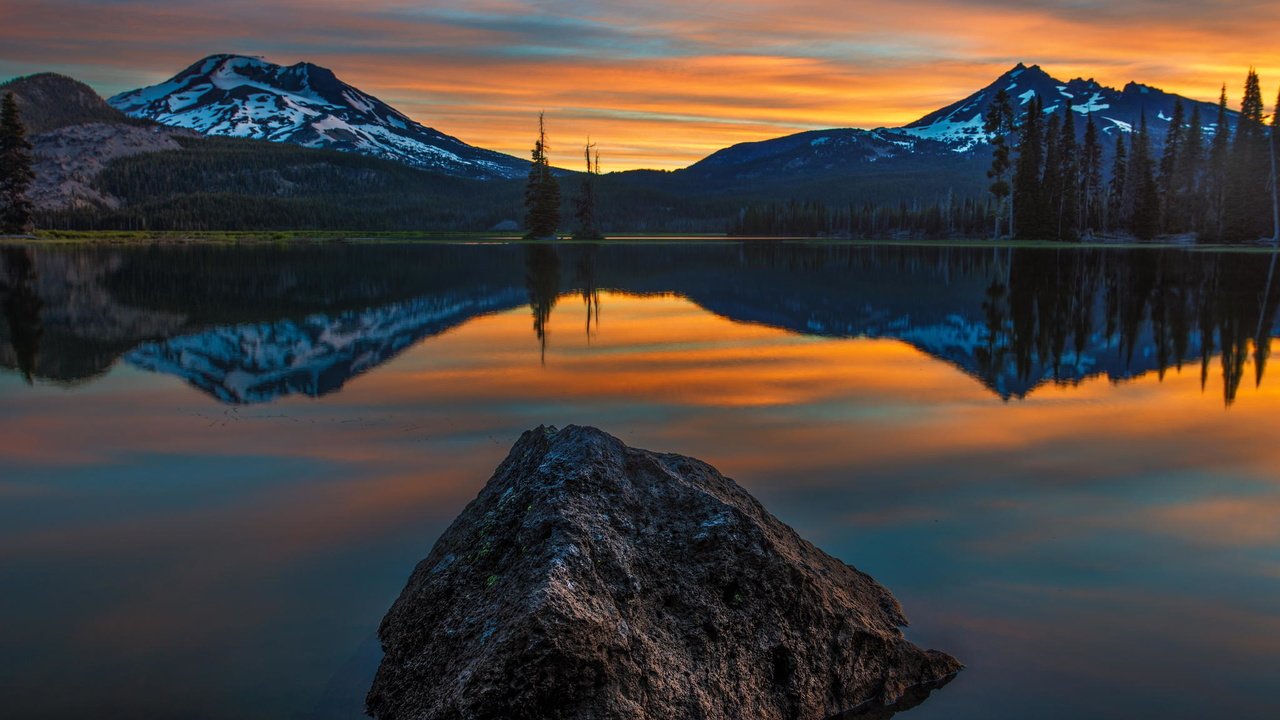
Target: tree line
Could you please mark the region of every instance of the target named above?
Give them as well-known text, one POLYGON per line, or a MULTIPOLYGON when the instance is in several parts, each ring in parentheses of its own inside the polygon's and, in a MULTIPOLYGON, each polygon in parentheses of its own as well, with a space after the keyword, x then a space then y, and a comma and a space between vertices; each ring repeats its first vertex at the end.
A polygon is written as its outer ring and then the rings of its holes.
POLYGON ((1144 115, 1135 129, 1117 136, 1110 170, 1103 168, 1103 139, 1092 114, 1086 114, 1083 141, 1077 143, 1076 122, 1080 112, 1068 101, 1061 111, 1046 113, 1040 97, 1032 96, 1019 117, 1007 92, 999 90, 986 114, 984 127, 993 145, 989 192, 995 208, 991 223, 995 237, 1073 241, 1102 234, 1128 234, 1145 241, 1161 235, 1194 234, 1200 241, 1238 243, 1272 237, 1280 241, 1280 206, 1276 186, 1276 134, 1280 132, 1280 112, 1274 112, 1267 127, 1258 73, 1248 71, 1240 112, 1231 116, 1224 85, 1211 131, 1207 134, 1198 103, 1189 112, 1178 98, 1163 138, 1156 138, 1144 115))
POLYGON ((866 202, 835 206, 814 200, 758 203, 745 206, 727 228, 728 234, 735 236, 780 237, 890 238, 923 239, 939 239, 982 236, 993 214, 993 203, 985 199, 961 198, 953 194, 943 198, 930 201, 901 201, 896 204, 866 202))

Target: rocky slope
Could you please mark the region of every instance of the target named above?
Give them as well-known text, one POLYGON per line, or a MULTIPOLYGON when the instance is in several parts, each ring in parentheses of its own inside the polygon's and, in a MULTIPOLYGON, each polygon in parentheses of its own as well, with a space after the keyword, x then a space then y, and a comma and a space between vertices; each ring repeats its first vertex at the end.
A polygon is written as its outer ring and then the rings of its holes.
POLYGON ((121 200, 95 186, 94 180, 109 163, 115 159, 156 152, 182 149, 175 137, 192 134, 186 131, 159 127, 145 127, 121 123, 90 123, 59 128, 32 138, 35 178, 30 195, 39 210, 55 210, 86 207, 115 208, 120 206, 121 200))
POLYGON ((412 166, 470 178, 515 178, 527 172, 528 162, 511 156, 478 148, 416 122, 384 102, 338 79, 331 70, 307 62, 285 67, 258 58, 233 55, 214 55, 199 61, 164 83, 119 94, 109 99, 111 105, 132 117, 150 119, 165 125, 190 129, 205 135, 287 142, 309 147, 335 149, 403 162, 412 166))
POLYGON ((945 682, 962 667, 952 656, 915 647, 900 633, 906 617, 891 593, 868 576, 817 549, 771 515, 737 484, 698 459, 634 449, 595 428, 571 426, 561 429, 542 427, 524 434, 478 496, 436 543, 383 621, 379 634, 386 653, 366 703, 374 718, 462 719, 504 718, 773 720, 827 717, 865 704, 894 704, 913 688, 945 682))
POLYGON ((88 85, 59 74, 42 73, 12 80, 0 85, 0 93, 13 92, 33 147, 35 180, 29 194, 38 210, 56 210, 87 207, 114 208, 120 205, 119 199, 95 187, 94 180, 111 160, 147 153, 180 149, 175 137, 196 135, 189 131, 166 128, 147 121, 128 117, 109 105, 88 85))

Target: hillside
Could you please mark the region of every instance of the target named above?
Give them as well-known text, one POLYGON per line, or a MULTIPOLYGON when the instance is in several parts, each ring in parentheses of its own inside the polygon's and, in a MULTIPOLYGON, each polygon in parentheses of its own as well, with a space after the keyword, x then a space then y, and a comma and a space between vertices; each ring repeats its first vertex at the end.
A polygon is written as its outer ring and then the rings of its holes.
POLYGON ((37 135, 66 127, 90 123, 116 123, 144 126, 153 124, 144 120, 128 117, 108 104, 89 86, 72 78, 54 73, 40 73, 10 80, 0 84, 0 95, 13 92, 29 135, 37 135))
POLYGON ((469 180, 420 170, 399 163, 342 152, 239 139, 180 137, 174 150, 119 159, 97 176, 94 187, 120 202, 108 211, 50 213, 44 227, 94 227, 110 229, 192 230, 449 229, 483 230, 519 216, 520 188, 518 182, 469 180))

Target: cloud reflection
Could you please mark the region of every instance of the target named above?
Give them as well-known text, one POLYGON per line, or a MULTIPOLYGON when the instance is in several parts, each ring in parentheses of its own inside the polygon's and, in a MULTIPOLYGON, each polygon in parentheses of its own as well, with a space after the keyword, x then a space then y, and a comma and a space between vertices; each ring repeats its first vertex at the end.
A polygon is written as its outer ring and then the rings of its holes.
MULTIPOLYGON (((266 672, 285 683, 280 699, 253 711, 276 717, 308 698, 372 627, 437 534, 474 494, 520 431, 542 422, 600 424, 634 445, 698 455, 737 479, 803 534, 895 588, 925 637, 949 632, 973 671, 936 700, 941 713, 952 695, 979 709, 985 692, 1024 714, 1046 697, 1065 698, 1062 713, 1085 708, 1080 688, 1116 693, 1125 683, 1144 682, 1166 694, 1202 661, 1236 671, 1201 669, 1204 686, 1219 694, 1273 666, 1275 617, 1265 600, 1279 589, 1266 553, 1274 553, 1278 450, 1272 438, 1280 388, 1269 377, 1226 410, 1218 393, 1201 391, 1198 367, 1119 383, 1090 378, 1073 387, 1044 385, 1024 400, 1002 401, 971 377, 898 341, 807 337, 713 315, 684 298, 600 292, 601 320, 588 339, 577 295, 562 296, 547 321, 546 365, 526 307, 480 317, 422 343, 321 401, 295 396, 263 408, 228 409, 176 379, 119 366, 96 385, 75 390, 8 384, 0 395, 1 462, 16 487, 36 485, 56 494, 0 494, 0 578, 12 589, 3 616, 28 618, 29 629, 13 636, 40 648, 11 676, 29 688, 29 702, 64 708, 44 681, 73 656, 86 701, 125 694, 105 687, 138 676, 163 689, 147 701, 154 713, 175 712, 195 661, 214 669, 199 697, 212 712, 232 712, 266 672)), ((1257 707, 1257 691, 1229 698, 1225 706, 1246 714, 1257 707)))

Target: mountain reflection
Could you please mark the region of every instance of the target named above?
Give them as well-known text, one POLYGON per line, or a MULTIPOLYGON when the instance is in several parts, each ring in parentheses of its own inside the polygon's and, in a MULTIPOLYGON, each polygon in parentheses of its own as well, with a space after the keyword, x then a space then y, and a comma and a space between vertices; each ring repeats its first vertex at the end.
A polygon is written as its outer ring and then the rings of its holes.
POLYGON ((28 377, 69 384, 98 376, 120 358, 137 367, 172 374, 226 403, 262 403, 290 394, 325 395, 414 345, 482 315, 529 305, 542 362, 547 361, 549 319, 562 293, 579 295, 585 305, 587 338, 599 322, 601 289, 639 295, 675 293, 725 318, 816 336, 897 339, 965 371, 1003 399, 1024 397, 1045 382, 1070 385, 1100 374, 1116 380, 1198 364, 1206 388, 1217 359, 1225 404, 1234 402, 1252 360, 1255 385, 1265 372, 1279 301, 1272 254, 1158 249, 920 247, 761 243, 706 243, 646 245, 323 245, 275 248, 5 249, 0 277, 4 316, 0 363, 28 377))

